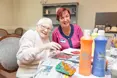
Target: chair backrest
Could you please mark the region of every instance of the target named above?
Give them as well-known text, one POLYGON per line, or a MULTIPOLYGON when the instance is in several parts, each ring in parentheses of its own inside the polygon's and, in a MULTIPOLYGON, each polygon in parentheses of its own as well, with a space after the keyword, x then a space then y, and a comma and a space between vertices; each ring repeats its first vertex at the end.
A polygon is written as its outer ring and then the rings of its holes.
POLYGON ((0 38, 0 41, 6 38, 11 37, 15 37, 20 38, 22 36, 15 34, 11 34, 4 36, 0 38))
POLYGON ((0 70, 2 70, 6 71, 10 73, 16 71, 18 67, 17 63, 16 54, 18 52, 19 46, 19 42, 20 38, 16 35, 17 36, 13 35, 11 35, 4 37, 0 42, 0 70))
POLYGON ((15 30, 15 34, 22 36, 23 34, 23 28, 16 28, 15 30))
POLYGON ((8 35, 8 33, 5 29, 1 29, 0 27, 0 37, 2 37, 8 35))

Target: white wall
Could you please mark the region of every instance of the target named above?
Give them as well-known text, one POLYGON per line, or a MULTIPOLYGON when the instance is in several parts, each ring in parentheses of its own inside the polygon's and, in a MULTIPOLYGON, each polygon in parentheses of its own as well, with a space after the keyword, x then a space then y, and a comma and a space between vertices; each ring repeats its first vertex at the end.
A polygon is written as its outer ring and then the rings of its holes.
MULTIPOLYGON (((13 7, 17 7, 15 9, 15 18, 16 22, 14 26, 16 25, 17 26, 22 27, 26 29, 31 29, 29 28, 35 29, 36 22, 42 17, 42 3, 41 5, 40 0, 22 0, 16 1, 14 0, 14 4, 15 6, 13 7), (16 5, 16 2, 20 4, 16 5)), ((78 0, 66 0, 68 1, 64 0, 48 0, 47 3, 58 3, 73 2, 78 2, 78 0)))
POLYGON ((80 0, 79 3, 79 7, 78 18, 78 22, 80 26, 84 29, 89 28, 87 29, 92 29, 94 27, 95 23, 95 16, 96 12, 117 12, 117 0, 80 0))
POLYGON ((27 29, 34 28, 35 28, 35 25, 39 18, 40 19, 42 16, 42 5, 40 4, 40 0, 13 0, 14 4, 14 22, 13 26, 14 28, 19 27, 21 27, 27 30, 27 29))
POLYGON ((0 0, 0 28, 11 28, 13 21, 13 1, 11 0, 0 0))
MULTIPOLYGON (((78 24, 82 27, 80 28, 87 29, 85 28, 89 29, 93 29, 95 24, 95 16, 96 12, 117 12, 117 8, 116 10, 117 4, 117 0, 48 0, 47 3, 58 3, 73 2, 79 2, 78 15, 78 24)), ((42 5, 40 4, 40 0, 20 0, 20 14, 18 20, 19 21, 18 24, 20 26, 28 26, 26 27, 24 28, 34 28, 34 26, 38 19, 42 17, 42 5)))
POLYGON ((47 0, 47 3, 62 3, 75 2, 79 2, 79 0, 47 0))
MULTIPOLYGON (((5 29, 10 29, 12 25, 13 29, 14 29, 18 27, 23 27, 25 29, 30 29, 30 28, 34 29, 35 27, 36 22, 42 17, 42 5, 40 4, 40 0, 0 0, 0 27, 7 28, 5 29)), ((95 24, 95 16, 96 12, 117 12, 117 0, 48 0, 47 4, 48 3, 57 3, 74 2, 79 2, 78 15, 78 20, 77 20, 79 25, 84 29, 88 28, 89 29, 93 29, 93 28, 95 24)))

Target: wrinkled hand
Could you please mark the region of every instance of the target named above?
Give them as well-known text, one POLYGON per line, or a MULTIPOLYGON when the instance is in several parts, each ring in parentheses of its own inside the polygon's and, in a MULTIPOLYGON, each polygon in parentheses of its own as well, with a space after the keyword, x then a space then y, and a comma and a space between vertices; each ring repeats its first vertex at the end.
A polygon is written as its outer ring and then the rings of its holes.
POLYGON ((60 50, 61 49, 61 45, 57 44, 59 43, 53 42, 52 42, 45 44, 46 46, 46 48, 54 50, 60 50))
POLYGON ((49 58, 50 57, 52 57, 60 53, 62 51, 58 50, 50 50, 49 58))

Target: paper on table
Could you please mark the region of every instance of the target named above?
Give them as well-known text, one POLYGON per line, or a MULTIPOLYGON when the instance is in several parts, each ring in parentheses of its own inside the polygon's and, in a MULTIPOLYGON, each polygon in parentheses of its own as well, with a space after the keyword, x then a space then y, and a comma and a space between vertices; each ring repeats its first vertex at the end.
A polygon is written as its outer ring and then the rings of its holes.
POLYGON ((77 55, 72 55, 66 54, 61 52, 61 53, 58 54, 52 57, 52 58, 57 59, 68 61, 74 62, 75 63, 79 63, 79 56, 78 55, 76 56, 77 55))
POLYGON ((49 59, 44 61, 40 64, 42 65, 39 65, 38 69, 33 78, 63 78, 63 76, 60 72, 59 74, 55 69, 55 66, 61 61, 59 60, 55 59, 57 60, 53 59, 49 59), (54 74, 53 75, 53 73, 54 73, 54 74))
POLYGON ((76 51, 80 53, 80 49, 69 48, 67 49, 62 50, 64 51, 60 51, 67 54, 75 55, 77 55, 72 52, 76 51))

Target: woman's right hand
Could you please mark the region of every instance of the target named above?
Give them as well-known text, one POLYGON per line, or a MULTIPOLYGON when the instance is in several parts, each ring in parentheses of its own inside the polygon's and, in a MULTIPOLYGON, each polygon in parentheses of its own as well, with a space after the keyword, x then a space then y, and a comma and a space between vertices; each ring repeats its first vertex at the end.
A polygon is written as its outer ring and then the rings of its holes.
POLYGON ((59 43, 53 42, 52 42, 45 44, 46 46, 46 48, 54 50, 60 50, 61 49, 61 45, 57 44, 59 43))

